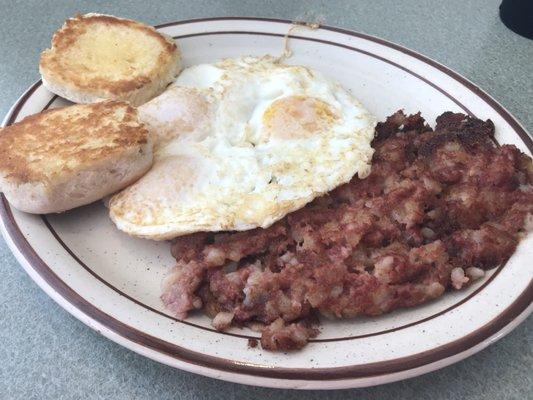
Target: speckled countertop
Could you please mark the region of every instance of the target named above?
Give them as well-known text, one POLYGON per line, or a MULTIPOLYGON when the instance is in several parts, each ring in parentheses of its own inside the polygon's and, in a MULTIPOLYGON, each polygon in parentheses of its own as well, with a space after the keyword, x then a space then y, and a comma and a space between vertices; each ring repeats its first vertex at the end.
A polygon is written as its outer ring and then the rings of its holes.
MULTIPOLYGON (((36 286, 17 263, 4 242, 0 238, 0 399, 193 399, 350 399, 524 399, 533 397, 533 318, 529 318, 509 335, 487 349, 455 365, 414 379, 373 388, 325 392, 302 392, 249 387, 214 380, 179 371, 144 358, 104 338, 65 312, 36 286)), ((1 0, 2 22, 0 26, 0 114, 4 115, 24 90, 38 78, 37 64, 40 50, 49 45, 51 34, 68 17, 78 12, 98 12, 136 19, 152 24, 192 18, 218 16, 258 16, 291 19, 307 15, 318 16, 324 23, 372 34, 406 46, 445 64, 473 81, 493 96, 515 115, 529 131, 533 132, 533 41, 521 37, 506 29, 498 17, 499 0, 407 1, 372 0, 364 1, 241 1, 237 0, 181 1, 100 1, 36 0, 20 2, 1 0)))

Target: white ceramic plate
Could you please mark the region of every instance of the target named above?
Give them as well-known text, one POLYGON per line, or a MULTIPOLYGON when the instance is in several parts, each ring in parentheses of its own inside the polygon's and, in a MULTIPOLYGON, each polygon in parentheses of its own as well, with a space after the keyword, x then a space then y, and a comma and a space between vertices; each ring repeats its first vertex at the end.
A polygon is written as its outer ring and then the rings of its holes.
MULTIPOLYGON (((273 353, 247 347, 247 338, 257 336, 252 331, 235 329, 225 333, 214 332, 207 317, 195 315, 182 322, 167 314, 159 299, 161 279, 173 264, 168 244, 130 238, 113 227, 102 204, 98 203, 60 215, 36 216, 16 211, 3 199, 0 209, 3 234, 10 247, 27 272, 51 297, 72 314, 107 337, 143 355, 172 366, 208 376, 247 384, 277 387, 326 389, 374 385, 414 376, 448 365, 480 350, 510 331, 530 313, 533 294, 531 253, 533 237, 526 238, 508 262, 466 290, 450 293, 429 304, 379 317, 324 323, 319 337, 302 350, 291 354, 273 353)), ((437 115, 447 110, 460 111, 494 121, 499 142, 514 144, 531 155, 532 140, 515 119, 495 101, 466 79, 435 62, 400 46, 362 34, 326 27, 318 30, 301 29, 294 31, 290 44, 294 56, 288 62, 308 65, 336 78, 381 119, 402 107, 408 112, 420 111, 431 124, 437 115)), ((187 65, 243 55, 281 54, 283 37, 291 26, 285 21, 239 18, 217 18, 172 23, 161 26, 161 31, 177 38, 187 65)), ((29 114, 67 103, 46 91, 38 81, 15 104, 3 123, 11 124, 29 114)))

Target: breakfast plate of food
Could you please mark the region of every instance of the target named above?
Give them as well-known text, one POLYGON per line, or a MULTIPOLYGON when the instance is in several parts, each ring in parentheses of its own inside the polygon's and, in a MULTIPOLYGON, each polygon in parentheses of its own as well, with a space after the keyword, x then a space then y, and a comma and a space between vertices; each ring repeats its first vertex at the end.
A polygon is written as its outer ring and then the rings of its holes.
POLYGON ((0 217, 3 236, 24 269, 41 288, 71 314, 110 339, 142 355, 177 368, 228 381, 272 387, 322 389, 370 386, 416 376, 464 359, 508 333, 531 313, 533 296, 532 234, 533 190, 532 139, 516 119, 495 100, 465 78, 425 56, 377 37, 330 27, 259 18, 215 18, 168 23, 153 28, 139 22, 101 14, 88 14, 71 17, 54 35, 49 49, 43 49, 38 67, 42 78, 26 91, 7 114, 0 132, 0 217))

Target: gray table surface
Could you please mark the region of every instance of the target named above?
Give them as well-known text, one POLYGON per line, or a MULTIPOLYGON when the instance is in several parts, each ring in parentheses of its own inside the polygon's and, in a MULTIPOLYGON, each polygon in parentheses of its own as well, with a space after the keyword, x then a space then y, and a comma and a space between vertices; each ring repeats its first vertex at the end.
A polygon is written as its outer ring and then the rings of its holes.
MULTIPOLYGON (((533 399, 533 317, 527 320, 504 339, 468 359, 439 371, 405 381, 371 388, 326 392, 303 392, 249 387, 210 379, 173 369, 142 357, 106 339, 84 325, 62 309, 36 286, 17 263, 4 242, 0 239, 0 399, 205 399, 311 399, 326 398, 397 399, 401 398, 462 399, 533 399)), ((258 16, 291 19, 305 15, 320 17, 324 23, 365 32, 396 42, 434 58, 469 78, 496 98, 522 122, 528 131, 533 132, 533 42, 521 37, 506 29, 497 16, 499 0, 409 1, 290 1, 239 1, 235 0, 185 1, 88 1, 44 0, 20 2, 1 0, 2 20, 0 27, 0 114, 4 115, 23 91, 38 78, 38 53, 49 45, 51 34, 68 17, 78 12, 99 12, 137 19, 150 24, 156 24, 183 19, 216 16, 258 16)))

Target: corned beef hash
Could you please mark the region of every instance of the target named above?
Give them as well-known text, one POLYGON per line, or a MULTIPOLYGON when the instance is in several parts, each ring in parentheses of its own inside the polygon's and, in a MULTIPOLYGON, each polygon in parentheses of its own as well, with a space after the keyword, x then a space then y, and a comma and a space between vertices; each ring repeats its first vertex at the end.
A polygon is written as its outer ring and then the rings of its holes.
POLYGON ((318 334, 317 317, 348 318, 360 315, 379 315, 399 308, 410 307, 435 299, 447 291, 463 288, 509 258, 530 224, 533 207, 533 161, 512 145, 499 145, 494 141, 494 123, 448 111, 438 117, 433 131, 419 114, 407 116, 400 110, 378 125, 372 145, 375 149, 370 176, 365 179, 353 178, 350 182, 319 198, 268 228, 242 232, 198 233, 178 238, 173 242, 172 253, 177 260, 177 265, 164 284, 163 303, 177 316, 185 318, 190 311, 202 309, 211 318, 216 329, 223 330, 233 326, 249 326, 262 331, 261 344, 264 349, 278 351, 298 349, 318 334))

